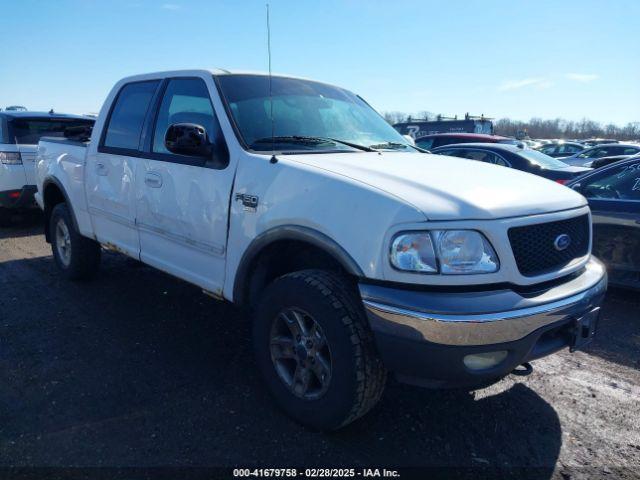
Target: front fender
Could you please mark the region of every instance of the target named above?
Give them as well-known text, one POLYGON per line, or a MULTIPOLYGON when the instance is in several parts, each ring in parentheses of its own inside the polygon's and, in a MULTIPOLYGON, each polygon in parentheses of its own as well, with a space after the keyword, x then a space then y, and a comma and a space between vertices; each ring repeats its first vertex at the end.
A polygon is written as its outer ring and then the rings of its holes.
POLYGON ((269 229, 257 236, 249 245, 242 256, 236 272, 233 290, 233 300, 241 305, 245 303, 244 287, 248 281, 252 266, 262 250, 277 241, 288 240, 305 242, 322 250, 338 262, 349 274, 362 278, 364 274, 360 267, 347 251, 334 240, 325 234, 313 229, 296 225, 283 225, 269 229))
POLYGON ((425 217, 421 212, 401 200, 374 187, 344 176, 298 162, 283 155, 279 155, 277 163, 269 163, 269 157, 248 154, 239 163, 231 203, 224 296, 235 301, 236 285, 244 280, 242 276, 246 271, 246 262, 256 247, 279 237, 305 241, 321 248, 342 264, 346 271, 365 278, 383 279, 383 270, 380 263, 386 240, 385 236, 390 226, 402 223, 424 221, 425 217), (244 205, 242 199, 246 195, 256 199, 255 206, 244 205))

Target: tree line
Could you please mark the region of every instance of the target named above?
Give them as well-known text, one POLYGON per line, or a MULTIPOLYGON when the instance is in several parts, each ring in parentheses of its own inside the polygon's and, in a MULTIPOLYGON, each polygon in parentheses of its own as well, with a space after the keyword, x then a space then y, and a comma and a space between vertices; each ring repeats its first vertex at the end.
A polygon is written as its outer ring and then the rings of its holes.
MULTIPOLYGON (((495 134, 514 137, 519 132, 526 131, 531 138, 556 138, 575 139, 598 138, 610 138, 620 140, 640 140, 640 122, 630 122, 623 126, 610 123, 604 124, 585 118, 579 121, 571 121, 559 118, 553 119, 532 118, 527 121, 514 120, 509 118, 501 118, 493 122, 495 134)), ((413 116, 402 112, 385 112, 384 117, 390 124, 421 119, 435 120, 437 116, 430 112, 420 112, 413 116)))

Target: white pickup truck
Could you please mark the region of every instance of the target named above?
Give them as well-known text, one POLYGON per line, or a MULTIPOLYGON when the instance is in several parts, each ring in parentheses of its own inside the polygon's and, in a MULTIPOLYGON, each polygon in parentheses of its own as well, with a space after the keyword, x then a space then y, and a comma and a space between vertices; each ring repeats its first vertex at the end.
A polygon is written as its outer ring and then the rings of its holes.
POLYGON ((336 86, 298 78, 213 71, 190 70, 146 74, 120 80, 109 94, 87 144, 58 139, 40 141, 37 160, 37 200, 46 215, 46 236, 59 269, 70 279, 88 278, 98 270, 101 248, 113 249, 203 288, 209 294, 247 308, 252 317, 256 363, 277 403, 297 421, 321 429, 337 429, 368 412, 381 397, 388 370, 404 381, 425 386, 477 388, 495 382, 530 361, 566 347, 579 348, 592 338, 607 280, 603 265, 591 255, 591 218, 585 198, 566 187, 526 173, 464 159, 431 155, 411 146, 360 97, 336 86))

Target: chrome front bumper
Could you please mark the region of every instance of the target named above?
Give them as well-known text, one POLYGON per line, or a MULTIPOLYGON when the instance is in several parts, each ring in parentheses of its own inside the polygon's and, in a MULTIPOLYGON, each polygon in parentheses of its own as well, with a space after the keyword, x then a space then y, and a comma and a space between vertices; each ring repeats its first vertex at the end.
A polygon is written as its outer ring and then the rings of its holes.
POLYGON ((457 291, 453 292, 405 290, 361 283, 360 291, 367 313, 371 327, 375 334, 396 337, 448 346, 479 346, 500 344, 519 340, 542 328, 567 319, 577 317, 598 306, 602 301, 607 285, 606 269, 601 262, 592 257, 582 272, 571 277, 564 283, 533 293, 520 293, 509 288, 486 291, 457 291))

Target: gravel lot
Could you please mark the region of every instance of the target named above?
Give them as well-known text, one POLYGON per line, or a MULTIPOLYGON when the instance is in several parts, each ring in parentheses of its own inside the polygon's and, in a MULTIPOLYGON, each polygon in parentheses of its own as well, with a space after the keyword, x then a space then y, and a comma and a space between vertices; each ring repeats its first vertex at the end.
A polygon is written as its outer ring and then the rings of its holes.
POLYGON ((333 435, 313 432, 296 425, 276 409, 260 383, 253 364, 247 323, 232 306, 211 300, 194 287, 117 255, 104 254, 101 273, 91 284, 68 283, 58 276, 36 215, 0 233, 0 465, 57 466, 346 466, 403 466, 532 467, 538 478, 575 478, 607 475, 612 478, 640 476, 640 294, 611 290, 607 297, 597 339, 587 352, 562 353, 534 362, 534 374, 525 378, 511 376, 492 387, 471 394, 454 391, 427 391, 390 382, 380 406, 364 419, 333 435))

